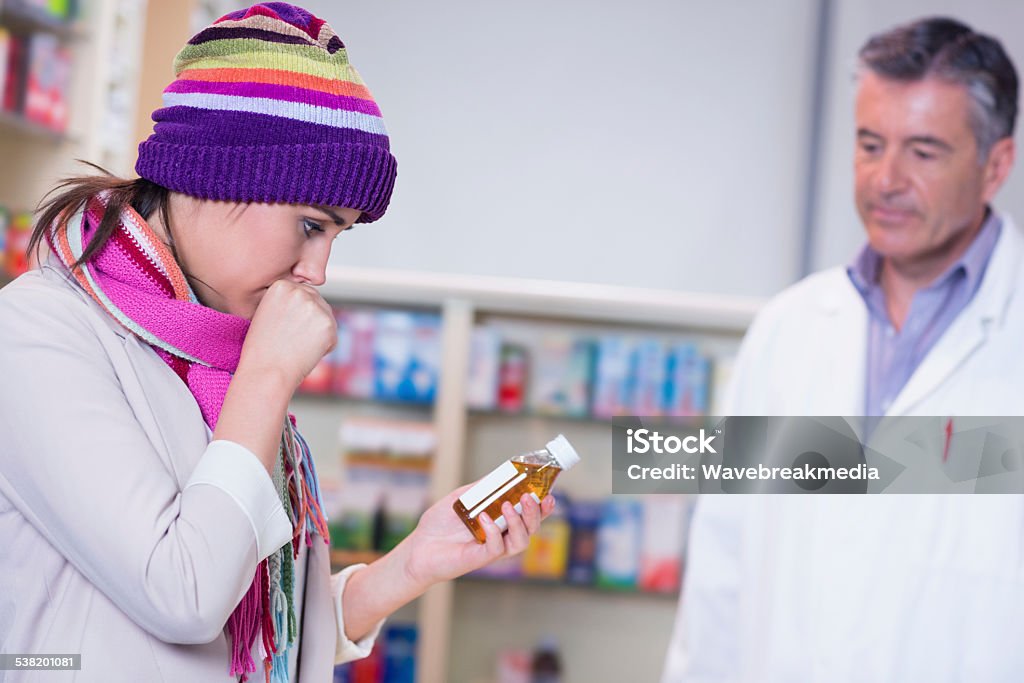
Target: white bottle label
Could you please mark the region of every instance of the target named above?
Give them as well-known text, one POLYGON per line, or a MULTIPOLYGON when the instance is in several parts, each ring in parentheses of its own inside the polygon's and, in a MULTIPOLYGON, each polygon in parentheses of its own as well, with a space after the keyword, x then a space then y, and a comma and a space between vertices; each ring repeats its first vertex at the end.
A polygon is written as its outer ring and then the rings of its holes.
POLYGON ((474 518, 496 498, 516 484, 525 479, 526 475, 520 473, 516 467, 509 460, 501 465, 460 496, 459 500, 466 509, 470 511, 470 518, 474 518))

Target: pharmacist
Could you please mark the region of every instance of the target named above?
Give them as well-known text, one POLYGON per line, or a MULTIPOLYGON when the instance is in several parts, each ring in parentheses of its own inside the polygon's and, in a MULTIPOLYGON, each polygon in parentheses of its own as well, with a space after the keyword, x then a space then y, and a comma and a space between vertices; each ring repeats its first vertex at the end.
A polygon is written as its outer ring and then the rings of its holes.
MULTIPOLYGON (((743 343, 728 396, 727 415, 1024 415, 1024 239, 1010 218, 989 206, 1013 166, 1018 75, 999 42, 950 19, 927 19, 875 36, 861 49, 856 102, 855 199, 868 242, 850 265, 814 274, 778 295, 757 317, 743 343)), ((1020 681, 1024 675, 1024 498, 1010 495, 740 496, 703 496, 695 513, 683 594, 662 683, 726 681, 862 683, 866 681, 1020 681)))

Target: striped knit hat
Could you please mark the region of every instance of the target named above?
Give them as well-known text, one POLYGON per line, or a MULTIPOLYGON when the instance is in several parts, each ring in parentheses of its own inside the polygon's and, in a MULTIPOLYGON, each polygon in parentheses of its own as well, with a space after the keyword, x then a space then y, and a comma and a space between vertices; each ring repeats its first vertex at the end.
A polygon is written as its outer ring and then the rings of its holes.
POLYGON ((328 24, 305 10, 282 2, 267 2, 229 13, 193 37, 174 59, 176 80, 163 91, 163 107, 153 112, 154 133, 140 145, 136 171, 142 177, 164 187, 198 198, 245 202, 304 204, 353 208, 363 211, 357 222, 373 222, 384 214, 392 193, 397 167, 379 108, 354 67, 349 62, 345 46, 328 24))

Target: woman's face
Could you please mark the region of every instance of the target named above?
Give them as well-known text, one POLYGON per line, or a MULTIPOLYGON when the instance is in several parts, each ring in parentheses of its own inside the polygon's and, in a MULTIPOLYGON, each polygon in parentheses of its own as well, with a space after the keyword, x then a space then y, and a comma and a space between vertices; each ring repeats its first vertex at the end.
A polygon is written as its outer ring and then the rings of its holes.
MULTIPOLYGON (((171 193, 169 206, 173 240, 180 264, 196 294, 204 304, 216 310, 248 319, 252 318, 265 292, 273 282, 283 279, 319 286, 324 283, 326 266, 334 239, 357 220, 361 212, 352 208, 319 207, 284 204, 244 204, 196 199, 179 193, 171 193)), ((159 232, 163 230, 155 213, 149 223, 159 232)))

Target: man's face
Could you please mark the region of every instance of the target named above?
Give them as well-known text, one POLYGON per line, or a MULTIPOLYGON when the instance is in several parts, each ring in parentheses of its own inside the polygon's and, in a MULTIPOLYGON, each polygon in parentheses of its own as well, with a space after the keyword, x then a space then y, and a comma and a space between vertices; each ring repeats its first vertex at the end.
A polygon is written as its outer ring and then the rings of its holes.
POLYGON ((986 180, 987 161, 979 161, 976 141, 970 126, 970 97, 964 86, 930 78, 912 82, 895 81, 867 71, 862 74, 856 100, 857 147, 855 157, 855 200, 871 247, 896 264, 938 261, 969 239, 996 187, 986 180))

